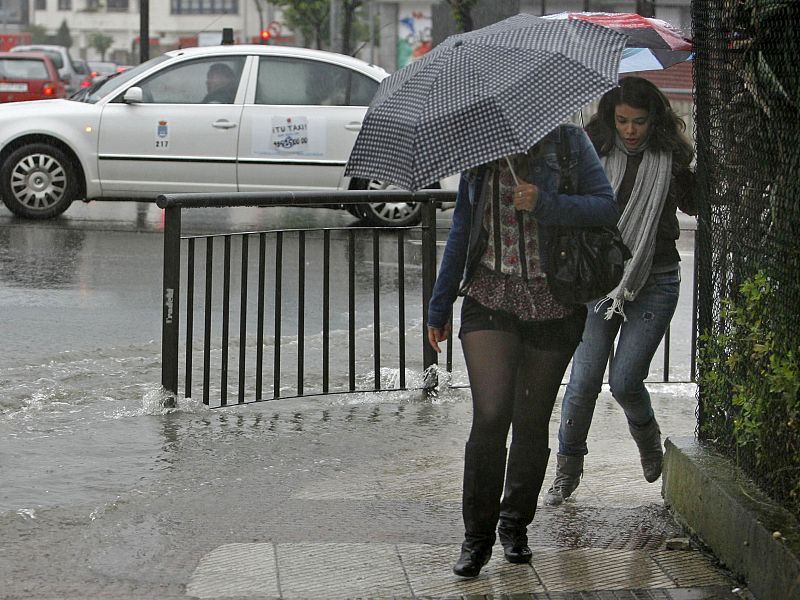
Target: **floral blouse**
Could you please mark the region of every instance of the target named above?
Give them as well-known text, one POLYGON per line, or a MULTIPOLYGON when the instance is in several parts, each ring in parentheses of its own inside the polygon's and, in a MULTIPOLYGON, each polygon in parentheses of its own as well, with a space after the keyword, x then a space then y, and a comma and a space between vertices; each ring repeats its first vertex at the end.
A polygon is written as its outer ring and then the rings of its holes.
MULTIPOLYGON (((487 308, 509 313, 524 321, 535 321, 561 319, 572 313, 573 308, 558 303, 549 292, 545 276, 540 267, 538 233, 537 223, 530 212, 516 210, 513 204, 514 179, 506 160, 496 162, 489 179, 487 192, 491 201, 487 202, 483 221, 488 234, 486 248, 473 277, 464 290, 464 294, 471 297, 487 308)), ((515 168, 516 173, 524 173, 523 168, 515 168)), ((519 167, 523 167, 523 161, 515 161, 519 167)))

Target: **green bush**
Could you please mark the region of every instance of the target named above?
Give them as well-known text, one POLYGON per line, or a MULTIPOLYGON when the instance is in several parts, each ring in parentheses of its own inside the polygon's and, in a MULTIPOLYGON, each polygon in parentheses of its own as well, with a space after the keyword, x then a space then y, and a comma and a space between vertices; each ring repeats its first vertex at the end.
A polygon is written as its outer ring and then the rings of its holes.
POLYGON ((787 329, 775 320, 781 312, 769 310, 778 291, 775 282, 762 270, 739 287, 739 297, 722 299, 717 333, 700 336, 699 368, 700 399, 704 416, 700 431, 704 438, 721 445, 732 444, 737 457, 756 468, 749 473, 770 492, 774 494, 782 490, 787 497, 777 499, 795 514, 800 514, 800 358, 790 336, 782 335, 787 329))

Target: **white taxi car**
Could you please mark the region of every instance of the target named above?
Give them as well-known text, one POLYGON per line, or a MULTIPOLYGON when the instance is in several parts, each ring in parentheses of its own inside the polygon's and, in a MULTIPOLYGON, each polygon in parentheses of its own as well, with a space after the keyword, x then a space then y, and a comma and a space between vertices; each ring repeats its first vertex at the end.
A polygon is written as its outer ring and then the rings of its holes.
MULTIPOLYGON (((389 75, 385 70, 352 57, 302 48, 256 45, 228 45, 174 50, 109 78, 70 99, 26 102, 0 106, 0 197, 14 214, 31 219, 51 218, 64 212, 74 200, 151 200, 164 193, 211 192, 323 191, 380 187, 381 183, 345 178, 343 172, 366 110, 381 80, 389 75)), ((392 203, 359 206, 351 209, 374 225, 404 225, 419 221, 419 204, 392 203)))

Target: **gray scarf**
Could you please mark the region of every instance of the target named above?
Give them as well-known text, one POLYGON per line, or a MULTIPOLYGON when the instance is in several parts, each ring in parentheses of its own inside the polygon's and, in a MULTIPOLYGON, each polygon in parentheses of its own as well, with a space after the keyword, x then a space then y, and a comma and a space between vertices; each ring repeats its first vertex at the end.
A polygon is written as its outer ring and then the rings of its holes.
POLYGON ((657 152, 647 148, 646 142, 633 151, 628 151, 621 139, 617 134, 613 150, 601 160, 615 194, 619 191, 626 168, 628 155, 644 152, 630 197, 618 223, 622 238, 632 253, 632 258, 627 261, 620 284, 596 304, 594 312, 599 312, 602 305, 611 301, 605 313, 605 319, 611 319, 615 313, 627 320, 623 309, 625 300, 634 300, 648 279, 654 255, 657 227, 669 188, 672 166, 672 154, 667 152, 657 152))

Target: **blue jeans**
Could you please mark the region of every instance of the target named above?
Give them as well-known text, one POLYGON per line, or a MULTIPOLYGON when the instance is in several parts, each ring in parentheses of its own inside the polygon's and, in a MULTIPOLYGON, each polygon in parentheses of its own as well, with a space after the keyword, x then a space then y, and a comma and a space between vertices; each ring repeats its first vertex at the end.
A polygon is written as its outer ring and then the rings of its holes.
POLYGON ((602 388, 603 379, 613 341, 619 331, 619 338, 609 370, 609 383, 613 397, 623 409, 629 424, 636 426, 646 426, 654 416, 649 394, 643 382, 648 376, 650 364, 672 318, 678 301, 680 285, 680 272, 677 268, 668 272, 652 274, 634 301, 624 302, 625 321, 617 314, 610 320, 604 319, 605 305, 595 314, 594 303, 590 303, 582 340, 573 357, 571 373, 562 404, 559 432, 559 453, 574 456, 582 456, 588 453, 586 442, 597 398, 602 388))

